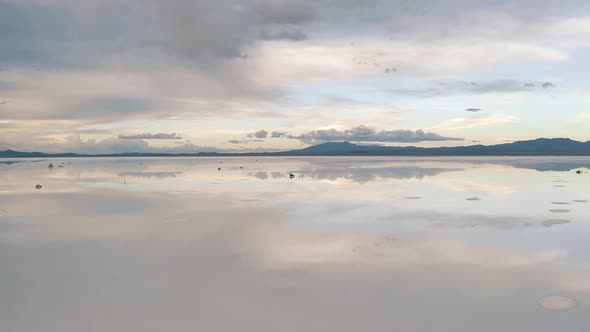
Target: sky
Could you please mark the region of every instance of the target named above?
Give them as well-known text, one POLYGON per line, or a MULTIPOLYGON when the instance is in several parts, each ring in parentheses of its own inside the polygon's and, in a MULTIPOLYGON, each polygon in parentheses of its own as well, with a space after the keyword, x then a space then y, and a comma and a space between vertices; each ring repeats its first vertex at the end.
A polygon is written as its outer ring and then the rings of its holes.
POLYGON ((361 144, 436 146, 494 144, 544 137, 567 137, 582 141, 590 140, 590 31, 590 3, 586 0, 363 0, 0 0, 0 150, 96 153, 130 152, 271 151, 295 149, 330 141, 349 141, 361 144))

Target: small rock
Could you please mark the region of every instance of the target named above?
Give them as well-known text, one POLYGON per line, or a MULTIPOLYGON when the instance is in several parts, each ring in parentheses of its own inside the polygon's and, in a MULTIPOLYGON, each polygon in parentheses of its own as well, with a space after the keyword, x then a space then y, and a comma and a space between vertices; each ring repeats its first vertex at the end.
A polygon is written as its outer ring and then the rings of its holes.
POLYGON ((582 174, 582 171, 581 170, 577 170, 576 173, 577 174, 582 174))
POLYGON ((219 167, 218 170, 219 171, 222 169, 219 167))
POLYGON ((35 188, 37 189, 41 189, 42 187, 42 185, 38 184, 37 184, 35 188))
POLYGON ((291 179, 295 177, 295 175, 291 173, 290 175, 289 175, 291 179))
POLYGON ((53 168, 54 167, 52 163, 51 162, 48 166, 48 168, 53 168))

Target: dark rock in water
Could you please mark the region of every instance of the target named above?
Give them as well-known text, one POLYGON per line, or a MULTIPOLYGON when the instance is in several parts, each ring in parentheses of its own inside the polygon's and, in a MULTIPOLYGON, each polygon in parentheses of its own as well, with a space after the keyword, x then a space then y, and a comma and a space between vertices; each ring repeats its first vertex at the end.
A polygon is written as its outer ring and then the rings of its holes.
POLYGON ((291 179, 295 177, 295 175, 291 173, 289 176, 291 179))
POLYGON ((36 185, 36 189, 41 189, 42 187, 42 185, 38 184, 36 185))
POLYGON ((582 174, 582 171, 581 170, 577 170, 576 173, 577 174, 582 174))
POLYGON ((53 168, 54 167, 52 163, 51 162, 48 166, 48 168, 53 168))
POLYGON ((219 167, 218 170, 219 171, 222 169, 219 167))

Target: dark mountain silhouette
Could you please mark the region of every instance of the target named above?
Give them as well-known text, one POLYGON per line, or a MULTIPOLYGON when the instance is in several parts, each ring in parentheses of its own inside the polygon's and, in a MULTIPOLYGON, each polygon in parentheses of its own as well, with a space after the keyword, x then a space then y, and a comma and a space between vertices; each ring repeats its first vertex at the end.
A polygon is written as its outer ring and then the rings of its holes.
POLYGON ((406 147, 391 147, 374 145, 370 146, 358 145, 348 142, 330 142, 308 147, 303 149, 278 152, 244 153, 220 153, 210 152, 188 153, 137 153, 103 154, 95 155, 70 153, 54 154, 49 154, 38 152, 21 152, 10 150, 0 151, 0 158, 27 158, 90 157, 141 157, 164 156, 590 156, 590 141, 586 142, 575 141, 567 138, 556 138, 552 139, 540 138, 539 139, 487 146, 481 145, 427 148, 410 146, 406 147))

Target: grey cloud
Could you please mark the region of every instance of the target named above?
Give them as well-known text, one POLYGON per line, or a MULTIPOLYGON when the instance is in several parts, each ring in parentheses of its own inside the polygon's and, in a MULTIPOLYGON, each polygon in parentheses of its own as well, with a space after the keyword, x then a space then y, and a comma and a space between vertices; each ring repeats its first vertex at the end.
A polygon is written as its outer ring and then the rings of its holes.
MULTIPOLYGON (((381 24, 383 37, 427 39, 438 40, 453 35, 466 36, 474 22, 470 19, 470 13, 506 13, 522 19, 525 33, 527 23, 547 20, 547 12, 554 16, 581 15, 590 5, 583 0, 566 7, 558 0, 546 0, 541 7, 536 0, 524 0, 505 6, 509 1, 457 0, 408 1, 404 0, 381 1, 279 0, 199 0, 111 0, 91 1, 57 0, 50 1, 34 0, 11 1, 3 0, 0 4, 0 41, 0 61, 3 65, 56 66, 92 66, 103 63, 105 59, 129 60, 134 64, 149 61, 179 61, 207 68, 216 68, 204 65, 239 57, 243 48, 264 39, 284 39, 298 41, 306 38, 306 34, 302 29, 307 27, 314 32, 331 33, 335 30, 348 34, 369 30, 381 24), (321 19, 322 26, 308 25, 321 19), (467 17, 458 24, 456 18, 467 17), (422 18, 420 25, 412 24, 422 18)), ((490 34, 486 24, 479 24, 487 28, 479 33, 490 34)))
POLYGON ((0 62, 4 66, 11 67, 15 66, 36 67, 49 65, 53 66, 57 65, 61 66, 68 62, 67 58, 81 51, 80 44, 77 40, 76 36, 80 31, 76 22, 74 14, 69 7, 61 4, 45 5, 40 4, 11 2, 1 1, 0 6, 0 49, 0 62), (67 48, 67 52, 62 51, 67 48))
POLYGON ((130 0, 80 1, 58 0, 49 4, 38 1, 0 2, 0 38, 3 42, 0 46, 0 63, 8 66, 51 67, 92 66, 102 63, 104 59, 128 60, 139 57, 142 63, 149 61, 179 61, 199 66, 238 57, 242 47, 252 44, 259 40, 274 39, 303 40, 307 36, 299 28, 317 18, 317 10, 312 1, 264 0, 252 2, 237 0, 194 1, 184 0, 130 0))
POLYGON ((543 88, 545 89, 550 88, 554 88, 556 87, 553 83, 549 82, 544 82, 542 85, 543 88))
POLYGON ((260 130, 255 133, 254 132, 254 137, 259 138, 266 138, 268 136, 268 132, 265 130, 260 130))
POLYGON ((260 139, 255 139, 239 140, 231 139, 233 140, 228 140, 229 143, 234 144, 248 144, 252 142, 264 142, 264 140, 260 139))
POLYGON ((288 134, 285 132, 273 131, 271 134, 271 138, 279 138, 284 137, 288 134))
POLYGON ((464 111, 473 112, 478 112, 482 109, 478 108, 468 108, 464 111))
POLYGON ((142 139, 163 140, 168 140, 181 139, 183 138, 175 133, 159 133, 155 134, 145 133, 140 133, 142 134, 122 135, 117 136, 121 139, 142 139))
POLYGON ((299 29, 292 28, 287 29, 283 29, 276 31, 266 31, 262 33, 262 38, 266 40, 282 40, 301 41, 307 39, 307 35, 299 29))
POLYGON ((171 114, 174 104, 170 102, 165 103, 149 99, 151 98, 131 97, 102 97, 77 100, 69 100, 65 97, 63 101, 52 97, 39 96, 39 100, 47 105, 43 108, 21 108, 21 104, 19 99, 10 100, 10 109, 0 108, 0 113, 5 118, 13 119, 56 120, 75 120, 82 123, 100 123, 130 119, 157 117, 162 117, 167 114, 171 114))
POLYGON ((366 126, 362 125, 351 129, 341 131, 336 129, 316 130, 305 134, 297 135, 288 135, 287 138, 292 139, 297 139, 307 143, 312 143, 334 141, 372 142, 398 142, 403 143, 431 141, 463 141, 463 138, 458 138, 446 137, 433 133, 429 133, 419 129, 414 131, 410 130, 385 130, 379 131, 366 126))

